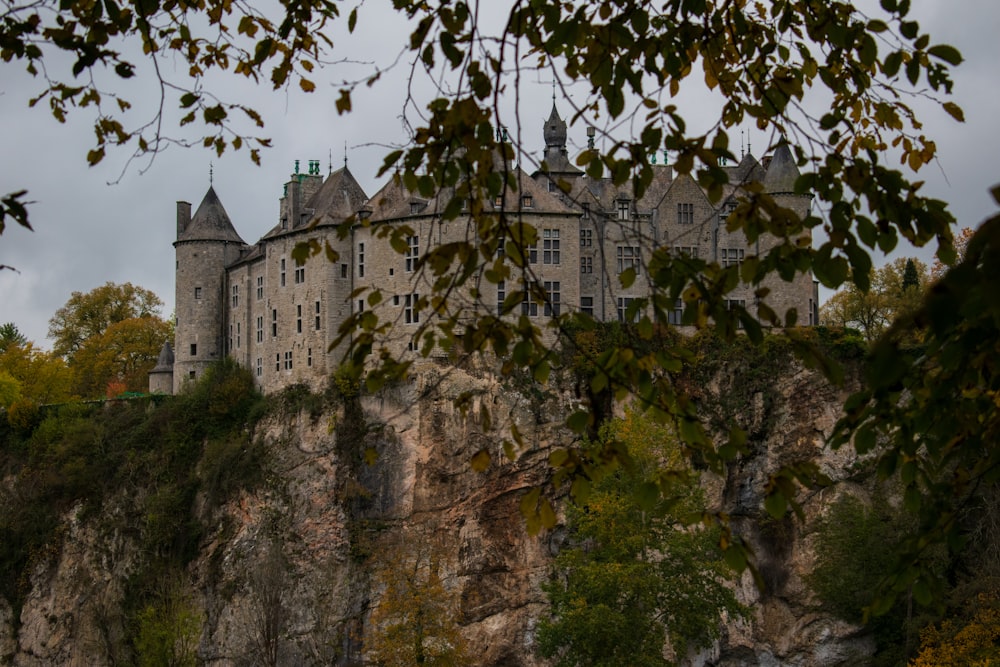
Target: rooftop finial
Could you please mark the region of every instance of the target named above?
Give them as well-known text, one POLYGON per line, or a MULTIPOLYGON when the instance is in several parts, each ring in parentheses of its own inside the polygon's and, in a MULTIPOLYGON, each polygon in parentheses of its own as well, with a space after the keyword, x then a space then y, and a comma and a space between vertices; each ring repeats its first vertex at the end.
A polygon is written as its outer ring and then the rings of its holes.
POLYGON ((344 165, 345 169, 347 168, 348 164, 347 143, 345 139, 344 144, 344 165))
POLYGON ((332 172, 332 149, 329 149, 328 166, 328 175, 333 173, 332 172))
POLYGON ((552 85, 552 96, 553 104, 555 104, 556 100, 556 82, 555 78, 553 78, 552 85))
POLYGON ((741 128, 741 161, 744 156, 745 158, 744 143, 744 135, 745 131, 741 128))
POLYGON ((214 167, 212 162, 210 162, 210 187, 214 186, 213 185, 214 177, 214 167))

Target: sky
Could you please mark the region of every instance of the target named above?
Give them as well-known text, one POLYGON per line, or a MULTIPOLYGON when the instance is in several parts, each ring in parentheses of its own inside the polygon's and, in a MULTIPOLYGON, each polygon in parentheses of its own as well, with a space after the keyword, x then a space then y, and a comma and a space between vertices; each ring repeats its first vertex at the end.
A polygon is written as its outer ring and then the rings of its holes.
MULTIPOLYGON (((218 155, 204 148, 169 147, 153 159, 128 160, 128 152, 112 150, 99 166, 87 167, 86 154, 94 146, 89 114, 77 109, 64 125, 55 121, 43 104, 28 109, 28 101, 40 86, 17 64, 0 64, 0 194, 27 188, 33 233, 10 224, 0 238, 0 262, 17 268, 0 272, 0 323, 13 322, 34 343, 49 349, 48 321, 76 290, 86 292, 107 282, 130 282, 156 292, 164 302, 164 317, 173 311, 174 275, 175 201, 184 200, 197 207, 211 182, 243 239, 251 244, 278 222, 278 200, 297 158, 305 172, 308 160, 321 160, 322 172, 347 165, 370 195, 383 183, 375 176, 384 155, 408 137, 401 116, 407 91, 405 81, 410 56, 402 50, 411 29, 395 12, 365 5, 355 36, 334 34, 335 53, 346 44, 352 60, 326 66, 316 74, 317 89, 310 94, 224 80, 210 82, 262 112, 273 148, 264 150, 262 167, 252 164, 245 150, 218 155), (385 68, 403 54, 396 67, 372 88, 355 91, 353 113, 338 116, 335 106, 341 82, 376 64, 385 68)), ((1000 3, 995 0, 913 0, 914 15, 937 43, 948 43, 960 48, 966 61, 954 71, 954 101, 964 108, 966 122, 960 125, 934 106, 916 103, 926 134, 937 142, 938 160, 922 169, 917 178, 926 181, 926 193, 948 202, 960 225, 973 227, 997 210, 988 189, 999 182, 1000 122, 1000 3)), ((525 150, 537 155, 544 149, 541 127, 552 105, 552 78, 532 73, 520 83, 519 105, 511 94, 502 103, 501 116, 521 122, 525 150)), ((142 71, 122 90, 141 113, 157 100, 154 81, 142 71)), ((692 118, 717 114, 711 94, 694 90, 677 102, 681 112, 692 118)), ((570 127, 570 152, 586 143, 583 124, 570 127)), ((758 158, 769 137, 747 130, 747 139, 758 158)), ((933 250, 900 248, 894 255, 916 255, 931 262, 933 250)), ((419 104, 429 99, 427 90, 413 90, 419 104)), ((567 116, 568 102, 560 101, 560 111, 567 116)), ((570 99, 584 94, 568 87, 570 99)), ((406 113, 415 121, 413 106, 406 113)))

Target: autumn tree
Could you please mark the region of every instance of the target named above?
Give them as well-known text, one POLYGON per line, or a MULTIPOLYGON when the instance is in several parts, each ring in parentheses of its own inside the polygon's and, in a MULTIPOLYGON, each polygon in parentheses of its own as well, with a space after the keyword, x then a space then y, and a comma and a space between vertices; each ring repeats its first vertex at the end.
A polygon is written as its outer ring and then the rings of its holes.
POLYGON ((35 405, 64 402, 73 396, 73 376, 64 359, 51 353, 36 348, 33 343, 29 342, 23 345, 10 345, 0 353, 0 377, 6 377, 8 390, 14 397, 12 401, 25 401, 35 405))
POLYGON ((75 392, 90 398, 104 395, 106 388, 112 383, 126 390, 145 391, 148 387, 148 373, 154 366, 164 342, 172 336, 172 327, 158 315, 163 302, 154 293, 130 283, 118 284, 109 282, 86 293, 74 292, 64 306, 49 320, 49 337, 54 340, 53 352, 65 357, 75 376, 75 392))
POLYGON ((896 318, 917 308, 930 279, 926 267, 920 260, 913 258, 900 258, 875 270, 868 288, 864 290, 852 283, 844 286, 823 305, 820 312, 821 322, 829 326, 838 326, 858 329, 867 341, 871 342, 878 338, 896 318))
POLYGON ((365 637, 366 652, 379 667, 408 667, 414 665, 435 665, 443 667, 458 667, 471 663, 458 623, 458 595, 443 581, 440 549, 431 541, 421 539, 399 544, 387 550, 379 559, 374 580, 381 594, 371 614, 365 637))
POLYGON ((4 352, 8 347, 13 345, 18 346, 22 346, 27 343, 27 339, 19 330, 15 324, 11 322, 7 322, 0 326, 0 353, 4 352))
POLYGON ((635 410, 628 410, 624 419, 607 424, 602 437, 623 442, 632 458, 628 468, 616 470, 596 483, 581 506, 568 508, 569 541, 556 558, 554 578, 544 587, 551 603, 551 618, 540 622, 537 641, 541 653, 561 667, 577 667, 620 664, 646 666, 675 664, 664 657, 666 646, 678 660, 692 650, 709 645, 718 636, 723 618, 740 616, 741 609, 726 581, 734 576, 716 549, 717 535, 701 526, 686 528, 686 513, 698 513, 701 499, 696 475, 682 455, 675 435, 635 410), (655 488, 660 479, 671 479, 673 488, 670 498, 657 500, 655 488))

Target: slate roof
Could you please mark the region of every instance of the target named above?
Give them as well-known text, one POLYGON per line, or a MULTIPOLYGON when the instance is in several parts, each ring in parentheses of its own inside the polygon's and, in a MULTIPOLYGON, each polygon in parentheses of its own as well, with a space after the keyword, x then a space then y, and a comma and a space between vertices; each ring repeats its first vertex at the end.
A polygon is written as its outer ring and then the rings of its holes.
POLYGON ((177 241, 225 241, 246 244, 236 231, 224 207, 214 189, 211 185, 193 217, 182 233, 178 235, 177 241))

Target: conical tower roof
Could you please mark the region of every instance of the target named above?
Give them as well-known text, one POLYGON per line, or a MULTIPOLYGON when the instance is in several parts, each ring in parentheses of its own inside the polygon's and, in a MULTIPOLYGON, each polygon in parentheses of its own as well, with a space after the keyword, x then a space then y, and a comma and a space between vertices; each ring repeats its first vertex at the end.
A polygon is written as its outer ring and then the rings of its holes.
POLYGON ((169 341, 165 341, 163 346, 159 354, 156 366, 152 370, 153 373, 162 372, 172 372, 174 361, 174 354, 169 341))
POLYGON ((543 135, 545 140, 546 148, 565 148, 567 140, 567 126, 565 122, 559 115, 554 100, 549 118, 545 123, 543 135))
POLYGON ((245 243, 234 228, 226 211, 214 189, 211 185, 208 191, 203 199, 191 221, 178 236, 177 241, 225 241, 243 244, 245 243))
POLYGON ((772 194, 781 193, 793 193, 795 189, 795 181, 801 176, 787 141, 782 140, 777 146, 769 164, 768 164, 764 181, 765 191, 772 194))

